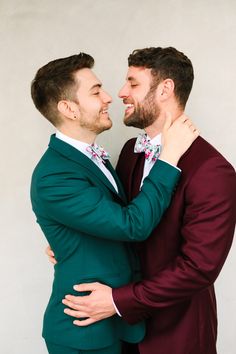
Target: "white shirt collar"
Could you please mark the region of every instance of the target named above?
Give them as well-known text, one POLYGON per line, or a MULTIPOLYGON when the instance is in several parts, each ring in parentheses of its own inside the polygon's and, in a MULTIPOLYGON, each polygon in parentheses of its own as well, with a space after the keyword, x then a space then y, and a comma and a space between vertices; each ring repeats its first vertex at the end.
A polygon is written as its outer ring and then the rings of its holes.
POLYGON ((75 148, 90 158, 91 158, 91 154, 86 150, 87 148, 90 144, 74 139, 64 134, 57 130, 56 133, 56 137, 61 140, 67 143, 75 148))
POLYGON ((151 140, 150 137, 147 135, 150 140, 150 143, 154 145, 161 145, 161 136, 162 134, 160 133, 158 134, 153 138, 151 140))

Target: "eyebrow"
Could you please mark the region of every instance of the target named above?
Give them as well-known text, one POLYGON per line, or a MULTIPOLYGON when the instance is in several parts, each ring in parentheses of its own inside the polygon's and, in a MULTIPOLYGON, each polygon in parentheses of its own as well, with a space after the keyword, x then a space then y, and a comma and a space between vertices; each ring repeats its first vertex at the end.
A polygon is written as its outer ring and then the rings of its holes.
POLYGON ((98 83, 94 85, 90 88, 90 92, 91 91, 95 88, 101 88, 102 86, 103 85, 98 83))

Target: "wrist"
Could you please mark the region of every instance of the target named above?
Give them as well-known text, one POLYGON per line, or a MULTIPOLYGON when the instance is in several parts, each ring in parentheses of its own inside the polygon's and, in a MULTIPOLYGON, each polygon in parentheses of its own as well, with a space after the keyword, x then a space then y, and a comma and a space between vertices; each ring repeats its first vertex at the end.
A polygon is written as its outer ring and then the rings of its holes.
POLYGON ((180 155, 175 152, 166 150, 167 149, 163 149, 163 150, 160 155, 159 158, 160 159, 161 159, 167 162, 172 165, 177 166, 178 162, 180 158, 180 155))

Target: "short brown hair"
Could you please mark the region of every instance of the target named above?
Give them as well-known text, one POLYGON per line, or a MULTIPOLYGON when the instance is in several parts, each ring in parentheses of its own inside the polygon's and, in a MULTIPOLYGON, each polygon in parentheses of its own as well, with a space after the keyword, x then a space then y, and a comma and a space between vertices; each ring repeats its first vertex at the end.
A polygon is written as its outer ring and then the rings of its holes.
POLYGON ((34 79, 31 84, 31 96, 36 107, 44 117, 48 119, 53 125, 57 126, 60 122, 60 116, 57 107, 58 102, 63 99, 73 99, 73 95, 76 87, 76 83, 74 77, 74 73, 78 70, 85 68, 92 68, 94 64, 94 60, 90 55, 83 53, 82 53, 68 57, 57 59, 50 62, 38 70, 34 79))
POLYGON ((194 76, 194 73, 192 64, 188 57, 183 53, 172 47, 163 48, 159 47, 151 47, 149 48, 139 49, 132 52, 128 58, 128 62, 129 66, 133 66, 140 67, 150 68, 153 76, 153 81, 158 83, 163 80, 169 78, 173 80, 175 85, 175 89, 174 90, 176 98, 183 109, 185 106, 192 88, 194 76))

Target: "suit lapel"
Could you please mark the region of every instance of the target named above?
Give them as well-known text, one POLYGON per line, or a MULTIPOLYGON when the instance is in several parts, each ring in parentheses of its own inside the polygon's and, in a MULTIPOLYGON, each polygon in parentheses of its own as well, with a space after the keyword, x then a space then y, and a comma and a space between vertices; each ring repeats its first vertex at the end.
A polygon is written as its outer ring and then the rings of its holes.
POLYGON ((112 175, 115 180, 116 183, 118 188, 119 194, 121 198, 124 202, 127 202, 127 200, 122 183, 121 183, 120 179, 119 179, 117 174, 111 164, 109 160, 106 160, 105 165, 112 175))
POLYGON ((129 201, 133 199, 132 192, 135 183, 139 182, 134 178, 135 170, 139 161, 140 155, 141 154, 134 153, 134 146, 136 139, 136 138, 133 139, 129 140, 125 145, 120 155, 116 169, 119 178, 120 178, 121 182, 124 187, 128 200, 129 201))
MULTIPOLYGON (((99 181, 106 185, 107 188, 118 196, 124 201, 122 192, 118 194, 117 193, 113 186, 108 179, 95 163, 77 149, 61 140, 55 137, 55 134, 53 134, 50 140, 49 147, 56 151, 60 154, 69 159, 72 160, 77 163, 81 166, 89 171, 93 176, 95 178, 99 179, 99 181)), ((109 170, 112 174, 116 181, 117 182, 118 181, 118 177, 114 175, 110 169, 112 169, 112 166, 110 166, 109 170)), ((118 184, 119 191, 121 191, 120 186, 120 181, 118 184)))

